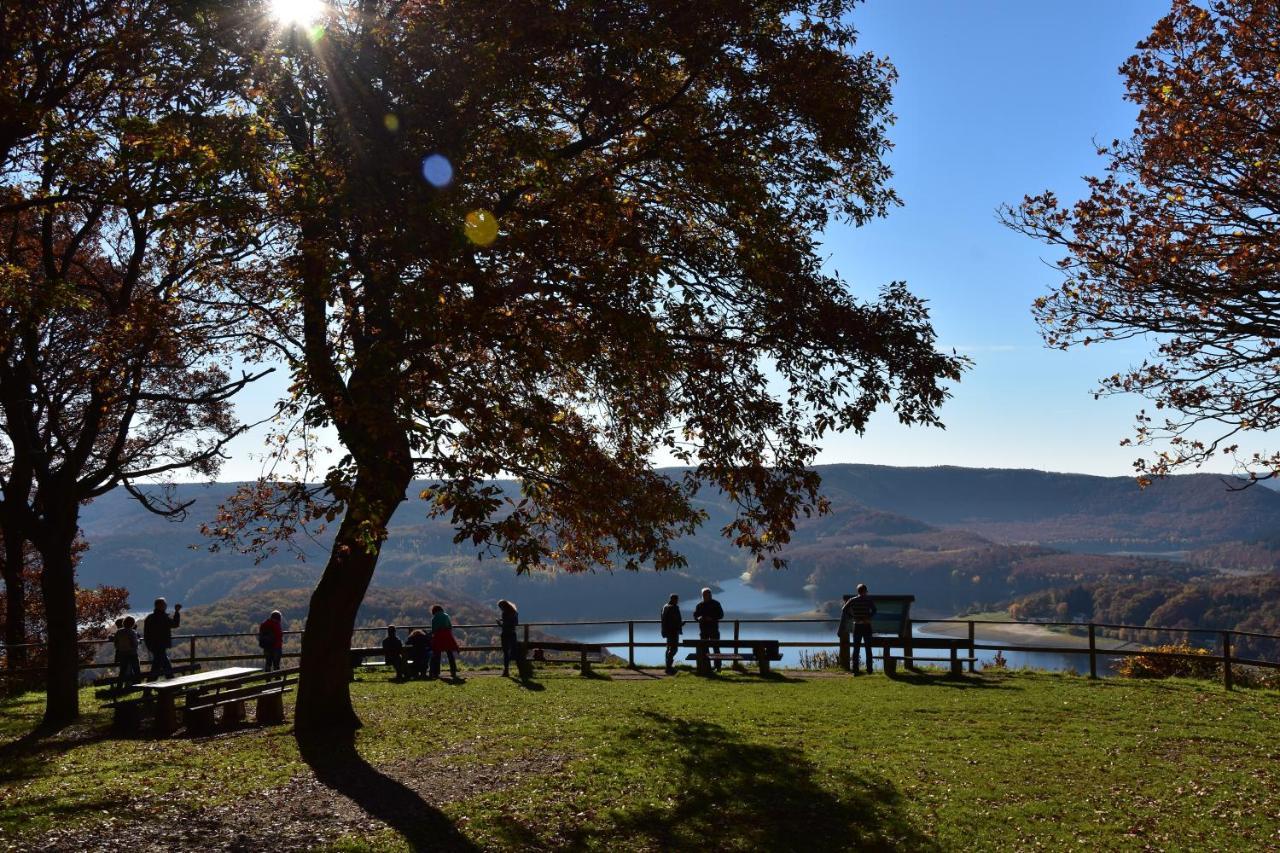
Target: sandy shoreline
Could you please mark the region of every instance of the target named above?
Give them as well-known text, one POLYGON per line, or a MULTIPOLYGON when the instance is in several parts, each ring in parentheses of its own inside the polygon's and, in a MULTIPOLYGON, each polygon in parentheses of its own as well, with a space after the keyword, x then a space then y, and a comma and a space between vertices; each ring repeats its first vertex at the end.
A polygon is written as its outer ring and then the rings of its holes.
MULTIPOLYGON (((980 623, 975 625, 975 638, 977 642, 999 642, 1014 645, 1040 646, 1066 648, 1088 648, 1088 637, 1056 631, 1043 626, 1023 623, 980 623)), ((956 622, 916 622, 916 627, 925 632, 947 637, 968 638, 968 624, 956 622)), ((1096 639, 1098 648, 1114 648, 1126 646, 1129 642, 1109 637, 1104 637, 1099 634, 1096 639)))

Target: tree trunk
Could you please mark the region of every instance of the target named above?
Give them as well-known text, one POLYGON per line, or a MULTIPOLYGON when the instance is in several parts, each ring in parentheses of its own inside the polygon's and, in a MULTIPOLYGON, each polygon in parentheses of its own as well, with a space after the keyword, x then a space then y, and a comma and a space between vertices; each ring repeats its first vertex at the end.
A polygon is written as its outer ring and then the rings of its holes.
POLYGON ((73 522, 69 536, 63 530, 38 544, 42 560, 41 586, 46 616, 47 660, 45 725, 61 726, 79 717, 79 659, 74 570, 72 551, 76 527, 73 522))
POLYGON ((301 737, 353 731, 361 725, 350 698, 350 643, 359 609, 374 572, 387 525, 396 507, 402 502, 413 473, 408 464, 402 470, 367 472, 358 475, 346 514, 336 536, 328 563, 312 596, 302 642, 295 728, 301 737))
POLYGON ((6 658, 9 669, 20 669, 25 666, 27 655, 26 644, 26 592, 23 574, 25 565, 24 540, 11 534, 4 537, 4 551, 2 571, 6 594, 5 632, 6 658))

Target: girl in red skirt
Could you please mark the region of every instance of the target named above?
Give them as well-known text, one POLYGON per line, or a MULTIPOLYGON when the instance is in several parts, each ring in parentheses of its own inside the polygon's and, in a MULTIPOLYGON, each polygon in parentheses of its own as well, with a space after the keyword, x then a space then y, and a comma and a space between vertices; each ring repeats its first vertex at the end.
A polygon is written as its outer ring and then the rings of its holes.
POLYGON ((442 606, 437 604, 432 606, 431 638, 432 652, 430 678, 438 678, 440 673, 441 652, 447 652, 451 671, 451 679, 457 680, 457 667, 455 653, 459 651, 459 647, 453 635, 451 619, 442 606))

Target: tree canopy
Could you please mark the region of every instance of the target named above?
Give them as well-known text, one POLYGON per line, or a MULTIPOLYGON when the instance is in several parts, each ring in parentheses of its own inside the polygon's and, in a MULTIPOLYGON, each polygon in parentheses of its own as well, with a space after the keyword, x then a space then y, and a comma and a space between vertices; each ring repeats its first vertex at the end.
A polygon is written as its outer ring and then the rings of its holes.
POLYGON ((1098 149, 1108 162, 1103 176, 1088 178, 1088 195, 1071 205, 1047 191, 1003 212, 1008 225, 1064 250, 1061 285, 1035 302, 1034 312, 1049 345, 1062 348, 1125 339, 1149 340, 1153 348, 1148 360, 1102 379, 1099 394, 1136 393, 1153 400, 1156 412, 1138 414, 1137 443, 1168 440, 1152 459, 1134 463, 1141 476, 1162 475, 1227 453, 1255 478, 1280 474, 1280 453, 1238 451, 1242 432, 1264 433, 1280 425, 1280 183, 1280 131, 1275 108, 1280 101, 1280 7, 1266 0, 1199 3, 1178 0, 1122 68, 1128 98, 1141 108, 1133 137, 1098 149))
POLYGON ((824 509, 811 463, 820 437, 833 430, 863 430, 876 407, 891 406, 905 423, 937 424, 946 381, 958 378, 964 359, 938 352, 925 306, 899 282, 860 298, 821 264, 819 233, 834 218, 861 224, 895 204, 885 162, 892 67, 879 57, 855 52, 849 2, 631 2, 489 5, 368 1, 332 4, 313 28, 273 26, 253 7, 223 8, 221 45, 247 63, 251 111, 277 146, 267 202, 274 226, 264 243, 258 287, 246 295, 295 374, 294 396, 282 409, 302 430, 332 425, 348 455, 324 477, 323 493, 285 482, 260 484, 220 529, 229 538, 245 526, 258 535, 278 498, 316 497, 312 512, 341 521, 330 562, 313 599, 304 646, 298 722, 354 722, 346 697, 346 642, 390 516, 413 476, 429 478, 429 511, 450 517, 462 538, 491 545, 522 570, 547 565, 569 569, 680 565, 673 541, 702 521, 696 491, 705 484, 725 490, 739 509, 724 533, 760 557, 785 545, 796 514, 824 509), (500 474, 521 479, 522 495, 507 502, 490 481, 500 474), (654 473, 658 453, 689 465, 683 478, 654 473))
POLYGON ((245 310, 217 297, 235 276, 236 260, 252 249, 252 210, 244 205, 254 162, 245 116, 227 110, 230 76, 190 22, 172 13, 171 4, 62 0, 5 7, 0 35, 0 78, 6 83, 0 120, 0 508, 10 641, 23 629, 25 542, 37 548, 48 645, 48 722, 64 722, 78 714, 77 621, 73 555, 81 504, 121 485, 157 512, 176 511, 142 492, 145 482, 185 469, 212 476, 226 443, 241 430, 228 401, 256 375, 232 376, 232 353, 242 345, 236 327, 245 310))

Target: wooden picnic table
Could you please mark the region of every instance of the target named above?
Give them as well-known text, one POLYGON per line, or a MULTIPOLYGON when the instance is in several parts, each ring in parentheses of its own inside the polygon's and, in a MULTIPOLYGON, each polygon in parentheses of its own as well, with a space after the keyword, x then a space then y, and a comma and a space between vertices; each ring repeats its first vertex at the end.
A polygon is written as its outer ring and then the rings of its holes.
POLYGON ((242 667, 228 667, 220 669, 196 673, 172 679, 145 683, 138 685, 146 692, 154 691, 157 699, 156 717, 158 730, 167 735, 177 729, 176 697, 193 686, 258 672, 258 668, 242 667))

